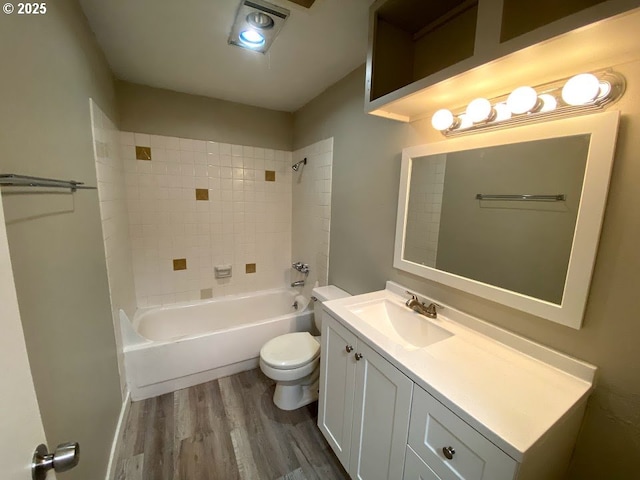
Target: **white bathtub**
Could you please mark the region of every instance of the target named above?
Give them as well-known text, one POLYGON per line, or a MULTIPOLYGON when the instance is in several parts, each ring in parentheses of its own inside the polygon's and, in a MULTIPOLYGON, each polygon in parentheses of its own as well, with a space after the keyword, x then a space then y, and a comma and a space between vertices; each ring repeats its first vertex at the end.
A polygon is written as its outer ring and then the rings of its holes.
POLYGON ((259 351, 264 343, 275 336, 297 331, 311 331, 313 327, 313 314, 306 299, 293 290, 283 289, 264 291, 168 306, 138 309, 132 323, 122 310, 120 316, 124 347, 126 377, 132 400, 139 400, 159 395, 257 367, 259 360, 259 351), (293 306, 295 301, 299 302, 297 311, 293 306))

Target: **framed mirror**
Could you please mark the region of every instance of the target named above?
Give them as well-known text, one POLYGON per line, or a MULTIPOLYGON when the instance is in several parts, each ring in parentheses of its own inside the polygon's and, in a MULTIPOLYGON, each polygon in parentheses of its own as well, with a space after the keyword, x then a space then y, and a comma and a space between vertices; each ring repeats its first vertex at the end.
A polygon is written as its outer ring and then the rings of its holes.
POLYGON ((618 111, 589 115, 450 139, 440 142, 403 149, 394 258, 394 267, 493 301, 577 329, 581 328, 603 217, 615 147, 619 116, 618 111))

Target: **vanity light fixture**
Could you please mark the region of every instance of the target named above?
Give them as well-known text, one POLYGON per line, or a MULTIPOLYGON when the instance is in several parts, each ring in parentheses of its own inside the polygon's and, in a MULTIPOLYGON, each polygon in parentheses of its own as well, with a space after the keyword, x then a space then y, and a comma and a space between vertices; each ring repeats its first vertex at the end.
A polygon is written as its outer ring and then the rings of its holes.
POLYGON ((451 111, 447 109, 439 109, 432 117, 432 125, 436 130, 443 131, 447 130, 451 128, 455 128, 456 123, 456 119, 451 111))
POLYGON ((595 99, 600 92, 600 83, 598 79, 595 75, 587 73, 574 76, 567 81, 562 90, 562 100, 569 105, 577 106, 589 103, 595 99))
POLYGON ((557 102, 556 98, 552 95, 548 94, 543 94, 538 97, 542 101, 542 105, 539 112, 551 112, 557 108, 557 102))
POLYGON ((476 98, 470 102, 466 109, 466 113, 470 120, 474 123, 478 123, 487 121, 491 120, 495 117, 496 113, 488 99, 482 98, 476 98))
POLYGON ((511 112, 516 115, 530 113, 539 110, 541 106, 541 102, 535 89, 528 86, 523 86, 515 89, 507 98, 507 105, 511 112))
POLYGON ((619 99, 625 91, 625 80, 623 76, 608 69, 595 72, 578 74, 572 77, 533 87, 529 86, 518 87, 509 94, 489 100, 482 98, 473 99, 464 110, 456 114, 447 109, 438 110, 432 117, 432 124, 435 129, 441 131, 446 137, 489 129, 503 128, 512 125, 541 121, 545 119, 580 115, 600 110, 619 99))
POLYGON ((235 20, 227 43, 262 53, 265 53, 269 48, 282 27, 286 19, 289 15, 290 11, 262 0, 242 0, 238 9, 235 20))

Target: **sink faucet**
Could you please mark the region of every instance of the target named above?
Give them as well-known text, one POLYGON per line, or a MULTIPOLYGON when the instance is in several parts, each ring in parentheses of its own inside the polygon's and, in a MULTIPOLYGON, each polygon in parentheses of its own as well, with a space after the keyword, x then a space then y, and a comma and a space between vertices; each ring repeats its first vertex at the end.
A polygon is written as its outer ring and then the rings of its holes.
POLYGON ((427 306, 425 303, 419 301, 417 297, 414 293, 407 291, 406 293, 412 297, 406 301, 405 305, 418 313, 431 318, 437 318, 437 308, 443 308, 442 306, 436 303, 432 302, 427 306))

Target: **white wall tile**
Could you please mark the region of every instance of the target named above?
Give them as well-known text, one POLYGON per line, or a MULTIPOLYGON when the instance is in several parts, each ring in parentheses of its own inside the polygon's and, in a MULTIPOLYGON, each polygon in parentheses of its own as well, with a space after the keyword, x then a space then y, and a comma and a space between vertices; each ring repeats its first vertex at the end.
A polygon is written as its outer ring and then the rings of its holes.
MULTIPOLYGON (((113 123, 92 100, 91 102, 92 124, 93 139, 96 146, 95 155, 99 199, 110 295, 112 314, 117 350, 117 358, 123 395, 126 387, 121 333, 119 323, 119 310, 123 309, 131 318, 136 311, 136 295, 132 263, 130 223, 139 221, 138 213, 134 211, 129 219, 127 195, 130 190, 133 196, 138 196, 138 177, 126 172, 136 171, 135 150, 136 136, 130 132, 119 132, 113 123)), ((148 147, 149 137, 142 135, 139 141, 148 147)))
MULTIPOLYGON (((152 162, 131 160, 125 179, 134 275, 139 306, 171 303, 185 299, 199 299, 201 289, 211 288, 215 297, 262 288, 279 288, 287 281, 291 260, 291 182, 290 165, 285 166, 292 152, 275 152, 253 147, 157 136, 151 136, 152 162), (232 263, 234 275, 229 281, 216 281, 212 267, 221 263, 232 263), (264 182, 264 156, 270 157, 276 174, 276 182, 264 182), (187 271, 173 272, 173 258, 187 258, 187 271), (195 188, 209 189, 209 201, 199 201, 195 199, 195 188), (257 263, 257 273, 245 274, 245 263, 257 263), (269 235, 259 234, 261 230, 269 235)), ((135 134, 120 136, 122 145, 135 153, 135 148, 130 143, 135 134)), ((140 136, 142 142, 148 137, 140 136)))

